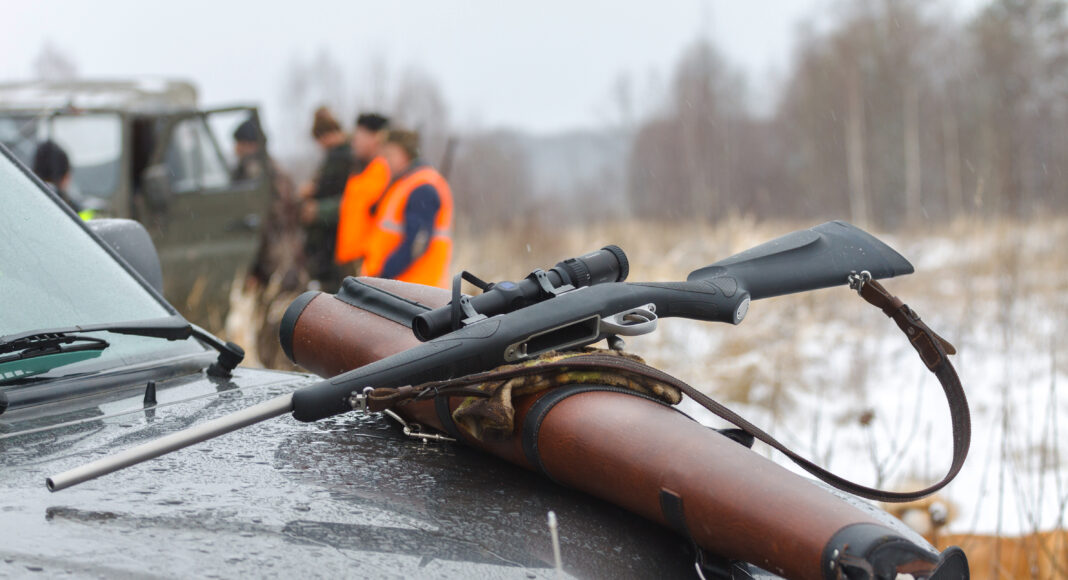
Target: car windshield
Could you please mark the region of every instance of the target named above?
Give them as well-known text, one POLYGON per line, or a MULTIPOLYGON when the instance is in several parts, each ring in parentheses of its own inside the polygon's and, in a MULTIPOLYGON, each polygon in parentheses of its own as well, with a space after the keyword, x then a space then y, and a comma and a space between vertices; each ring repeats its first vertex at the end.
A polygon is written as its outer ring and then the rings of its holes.
POLYGON ((120 116, 114 113, 75 113, 55 115, 49 114, 35 115, 20 113, 5 113, 0 116, 0 141, 12 150, 21 161, 32 167, 33 159, 37 146, 46 140, 51 140, 58 144, 68 155, 71 165, 72 184, 70 188, 75 197, 88 195, 103 198, 109 197, 117 188, 120 171, 122 144, 122 128, 120 116))
MULTIPOLYGON (((51 328, 152 319, 170 316, 175 314, 127 272, 88 232, 49 195, 43 191, 3 152, 0 159, 0 233, 0 336, 51 328)), ((167 354, 177 354, 204 351, 203 347, 191 340, 171 342, 154 338, 111 334, 105 334, 111 346, 97 357, 58 369, 62 374, 90 371, 167 354)))

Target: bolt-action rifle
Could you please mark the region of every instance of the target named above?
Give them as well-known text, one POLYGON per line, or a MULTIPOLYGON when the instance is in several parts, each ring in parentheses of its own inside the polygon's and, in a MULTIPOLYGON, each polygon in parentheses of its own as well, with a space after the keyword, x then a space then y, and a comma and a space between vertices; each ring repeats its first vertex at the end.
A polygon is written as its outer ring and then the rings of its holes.
MULTIPOLYGON (((300 421, 312 421, 355 410, 383 410, 378 392, 413 393, 396 411, 408 419, 457 435, 448 418, 459 402, 430 389, 407 388, 473 375, 552 352, 579 348, 607 339, 618 348, 619 338, 652 332, 661 318, 674 317, 738 324, 746 317, 751 300, 847 284, 895 320, 945 387, 954 423, 954 464, 940 483, 914 493, 883 492, 846 481, 801 458, 772 437, 684 383, 666 375, 663 380, 832 485, 868 498, 902 502, 935 491, 953 478, 966 456, 970 435, 963 393, 947 357, 953 347, 929 330, 912 310, 890 295, 874 280, 912 273, 913 267, 900 254, 866 232, 843 222, 829 222, 766 243, 691 273, 685 282, 627 283, 627 257, 614 246, 534 272, 523 281, 488 284, 466 273, 462 276, 484 290, 475 297, 461 295, 458 278, 452 293, 393 282, 347 279, 337 298, 306 292, 291 305, 282 323, 282 347, 297 362, 330 378, 283 396, 49 478, 48 488, 55 491, 287 412, 300 421), (323 311, 353 305, 364 321, 378 320, 355 333, 323 311), (367 331, 390 328, 395 337, 367 331)), ((940 554, 897 533, 867 513, 660 403, 608 389, 560 388, 516 401, 512 439, 485 441, 458 432, 463 441, 622 506, 688 536, 698 547, 726 557, 748 561, 790 578, 894 579, 900 573, 919 578, 967 578, 967 562, 955 547, 940 554)))

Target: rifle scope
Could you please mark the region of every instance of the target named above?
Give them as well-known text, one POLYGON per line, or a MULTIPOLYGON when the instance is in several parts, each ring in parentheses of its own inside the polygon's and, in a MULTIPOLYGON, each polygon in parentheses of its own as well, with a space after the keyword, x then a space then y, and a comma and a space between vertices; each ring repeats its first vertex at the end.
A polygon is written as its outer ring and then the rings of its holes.
POLYGON ((466 322, 509 312, 552 297, 562 292, 581 287, 610 282, 623 282, 629 274, 629 262, 622 249, 614 245, 609 245, 597 251, 561 261, 548 271, 536 270, 519 282, 504 281, 491 284, 481 294, 471 297, 463 296, 459 305, 452 304, 422 313, 413 319, 412 326, 415 335, 422 341, 427 341, 458 329, 454 322, 454 314, 460 312, 466 322))

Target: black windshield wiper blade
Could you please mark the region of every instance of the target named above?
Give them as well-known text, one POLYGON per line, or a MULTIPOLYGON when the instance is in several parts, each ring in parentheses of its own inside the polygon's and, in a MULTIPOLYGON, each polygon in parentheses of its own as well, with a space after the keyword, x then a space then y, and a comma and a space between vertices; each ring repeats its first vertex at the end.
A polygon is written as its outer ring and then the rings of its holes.
POLYGON ((223 342, 203 329, 191 324, 180 315, 159 318, 92 325, 73 326, 61 328, 31 331, 22 333, 0 336, 0 355, 21 350, 20 344, 50 336, 69 337, 94 332, 103 332, 160 338, 168 340, 183 340, 193 337, 219 352, 219 358, 207 369, 210 375, 221 378, 231 377, 231 371, 244 359, 244 351, 240 346, 232 342, 223 342))
POLYGON ((109 323, 90 325, 77 325, 60 328, 37 330, 8 335, 0 336, 0 353, 12 352, 19 349, 18 343, 45 336, 82 334, 94 332, 102 332, 162 338, 169 340, 184 340, 193 335, 193 328, 183 317, 177 316, 113 323, 109 323))
POLYGON ((59 328, 29 331, 10 335, 0 336, 0 364, 58 354, 82 351, 103 350, 110 346, 109 342, 101 338, 90 336, 86 333, 105 332, 163 338, 169 340, 183 340, 194 334, 191 325, 180 316, 172 316, 163 318, 124 322, 74 326, 59 328))
POLYGON ((79 334, 65 333, 39 333, 30 336, 21 338, 0 344, 0 364, 63 353, 106 349, 110 344, 105 340, 98 338, 79 334))
MULTIPOLYGON (((232 372, 245 358, 245 349, 231 342, 220 341, 216 336, 199 327, 191 324, 180 314, 159 318, 150 318, 122 323, 113 323, 35 330, 0 336, 0 357, 8 352, 19 351, 30 342, 35 341, 68 339, 77 336, 73 342, 83 342, 90 345, 94 339, 82 334, 90 332, 111 332, 117 334, 130 334, 138 336, 149 336, 170 341, 183 341, 191 337, 219 352, 219 358, 208 367, 208 375, 220 378, 229 378, 232 372)), ((107 348, 107 341, 98 340, 105 345, 99 349, 107 348)), ((81 347, 76 350, 88 350, 92 347, 81 347)), ((6 362, 7 358, 0 358, 0 363, 6 362)), ((71 347, 67 346, 65 351, 69 352, 71 347)))

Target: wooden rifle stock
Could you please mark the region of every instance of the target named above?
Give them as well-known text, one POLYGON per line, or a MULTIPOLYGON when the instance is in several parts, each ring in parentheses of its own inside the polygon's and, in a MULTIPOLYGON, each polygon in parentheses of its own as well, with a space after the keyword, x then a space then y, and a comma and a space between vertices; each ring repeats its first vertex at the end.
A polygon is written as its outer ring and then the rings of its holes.
MULTIPOLYGON (((435 400, 413 401, 393 409, 406 419, 461 437, 465 443, 630 510, 692 539, 698 546, 721 556, 750 562, 784 577, 804 579, 853 578, 844 568, 868 566, 872 578, 895 577, 898 572, 928 578, 938 563, 938 553, 910 541, 871 515, 812 482, 794 474, 723 435, 696 422, 672 408, 636 395, 580 387, 559 388, 516 400, 515 432, 509 438, 481 441, 457 431, 449 417, 462 400, 451 398, 446 406, 435 400)), ((283 325, 282 344, 295 363, 328 378, 420 344, 401 317, 390 318, 343 297, 311 292, 283 325)), ((445 290, 390 281, 360 278, 360 283, 432 309, 447 304, 451 296, 445 290)))

